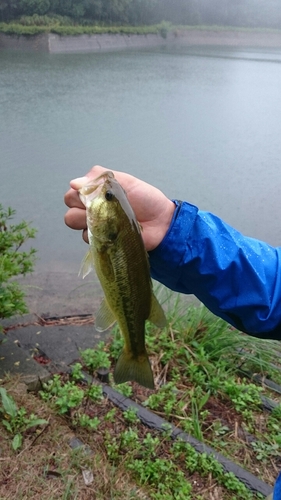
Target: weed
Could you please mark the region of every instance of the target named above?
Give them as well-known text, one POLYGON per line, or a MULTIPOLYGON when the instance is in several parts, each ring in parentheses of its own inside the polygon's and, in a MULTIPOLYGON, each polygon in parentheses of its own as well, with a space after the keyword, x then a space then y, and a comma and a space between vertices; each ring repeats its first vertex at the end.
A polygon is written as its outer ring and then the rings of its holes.
POLYGON ((0 412, 2 415, 2 423, 7 430, 9 432, 14 435, 12 443, 12 448, 15 450, 19 449, 22 445, 23 439, 23 432, 27 430, 32 427, 35 427, 49 423, 44 419, 39 419, 33 413, 28 417, 24 407, 18 408, 15 402, 11 396, 7 394, 6 388, 0 388, 0 393, 2 404, 0 407, 0 412))
POLYGON ((110 422, 111 423, 115 421, 116 415, 116 408, 112 408, 112 409, 108 411, 104 417, 104 419, 106 422, 110 422))
POLYGON ((104 439, 104 443, 108 459, 114 462, 118 462, 118 461, 120 457, 120 444, 117 439, 116 437, 112 437, 112 435, 108 432, 106 432, 105 435, 104 439))
POLYGON ((115 324, 112 329, 112 339, 110 343, 109 348, 110 356, 115 360, 117 360, 124 345, 124 341, 119 327, 118 324, 115 324))
MULTIPOLYGON (((210 485, 219 489, 214 498, 253 500, 257 498, 233 474, 227 473, 215 458, 205 453, 199 454, 188 443, 171 440, 171 429, 177 426, 203 441, 211 442, 216 450, 223 450, 254 473, 259 468, 263 480, 273 483, 272 465, 278 467, 278 454, 281 443, 280 426, 280 405, 269 415, 261 415, 260 395, 261 389, 236 375, 235 370, 247 358, 236 350, 238 338, 245 339, 238 331, 233 333, 235 341, 232 345, 232 331, 224 322, 213 320, 220 334, 215 330, 209 314, 200 307, 198 312, 192 308, 180 316, 174 317, 168 312, 169 327, 161 334, 155 327, 148 325, 146 338, 156 376, 160 373, 161 387, 152 394, 130 383, 117 385, 116 389, 127 397, 135 397, 138 402, 146 397, 144 405, 169 420, 162 434, 147 429, 140 423, 135 407, 128 408, 122 415, 119 409, 112 408, 108 400, 102 396, 102 385, 78 386, 73 382, 80 379, 81 365, 77 364, 74 378, 54 376, 52 381, 45 384, 42 398, 60 414, 68 414, 69 418, 60 419, 75 426, 75 433, 84 441, 95 447, 100 443, 103 459, 113 476, 118 471, 123 476, 130 477, 134 484, 127 496, 112 491, 109 486, 96 493, 97 498, 148 498, 162 500, 212 498, 206 493, 210 485), (255 433, 256 444, 245 443, 241 437, 245 428, 255 433), (200 475, 200 484, 206 486, 206 492, 194 485, 200 475), (144 496, 137 495, 139 486, 145 491, 144 496), (214 351, 212 347, 210 331, 214 337, 214 351)), ((120 352, 120 333, 116 330, 116 337, 110 348, 100 343, 96 352, 90 349, 82 363, 91 371, 95 370, 104 355, 107 360, 120 352)), ((71 499, 69 482, 65 481, 65 493, 71 499)), ((73 493, 80 490, 73 484, 73 493)), ((173 306, 180 307, 175 298, 173 306)), ((108 475, 104 474, 104 482, 108 481, 108 475)), ((251 352, 250 343, 247 351, 251 352)))
POLYGON ((28 223, 25 220, 18 224, 11 224, 11 220, 14 216, 16 212, 9 207, 6 211, 0 203, 0 318, 9 318, 16 314, 23 314, 28 312, 24 298, 24 293, 19 285, 14 279, 14 276, 25 275, 33 271, 36 250, 32 248, 28 251, 19 251, 23 244, 30 239, 34 238, 36 233, 35 229, 30 228, 28 223))
POLYGON ((94 401, 97 402, 103 399, 103 394, 102 387, 101 385, 93 384, 92 384, 87 390, 84 395, 90 398, 94 401))
POLYGON ((119 392, 126 397, 128 397, 132 396, 133 390, 131 385, 129 385, 131 384, 126 382, 121 384, 115 385, 114 383, 112 384, 115 389, 119 392))
POLYGON ((259 441, 253 441, 251 444, 256 454, 256 459, 260 461, 266 461, 272 457, 279 457, 280 455, 280 447, 278 443, 275 443, 269 444, 265 442, 261 441, 257 440, 259 441))
POLYGON ((163 408, 166 415, 170 415, 173 409, 177 402, 178 396, 178 391, 174 382, 170 382, 162 386, 161 386, 158 392, 150 395, 149 397, 143 404, 153 410, 156 409, 163 408))
POLYGON ((80 353, 82 360, 84 364, 92 375, 97 369, 102 367, 105 368, 110 368, 109 354, 103 350, 105 346, 104 342, 99 342, 96 349, 86 349, 80 353))
POLYGON ((61 36, 71 36, 87 34, 101 34, 105 33, 116 34, 140 34, 144 35, 151 34, 159 34, 164 38, 166 38, 168 33, 172 27, 169 23, 163 22, 159 24, 144 26, 99 26, 95 24, 93 25, 79 25, 68 22, 64 15, 62 22, 54 17, 42 16, 37 16, 45 18, 40 23, 41 19, 33 18, 32 23, 25 15, 25 19, 19 20, 9 23, 0 23, 0 32, 11 34, 31 36, 42 33, 55 33, 61 36))
POLYGON ((136 423, 139 421, 139 418, 137 414, 138 412, 137 408, 133 407, 131 407, 129 408, 123 412, 123 416, 126 421, 131 424, 136 423))
POLYGON ((203 435, 201 427, 200 418, 201 415, 201 421, 203 421, 209 413, 206 409, 204 412, 200 411, 204 405, 205 405, 209 398, 209 394, 207 392, 199 402, 198 402, 197 398, 193 396, 191 400, 192 420, 193 434, 198 440, 203 441, 203 435))
POLYGON ((151 498, 158 499, 163 498, 168 499, 168 498, 180 500, 191 500, 190 494, 192 489, 191 485, 185 478, 183 472, 176 467, 170 460, 158 458, 154 458, 153 460, 149 459, 145 460, 143 459, 127 463, 126 466, 137 478, 140 484, 146 484, 148 483, 156 489, 156 492, 151 494, 151 498))
POLYGON ((243 381, 237 385, 233 377, 232 379, 224 381, 223 387, 224 391, 229 397, 234 404, 234 408, 238 411, 249 410, 249 408, 257 409, 261 407, 261 401, 260 394, 263 389, 253 384, 248 384, 243 381))
POLYGON ((218 422, 214 422, 212 426, 214 434, 217 437, 223 436, 229 432, 230 430, 228 426, 220 424, 222 423, 220 422, 216 421, 218 422))
POLYGON ((124 450, 132 450, 135 452, 140 448, 140 444, 139 439, 138 432, 135 431, 131 429, 128 429, 121 434, 121 438, 120 447, 123 447, 124 450))
POLYGON ((81 363, 76 363, 72 366, 71 373, 71 378, 76 381, 79 381, 83 379, 82 367, 81 363))
POLYGON ((88 428, 92 430, 97 430, 100 424, 100 419, 97 417, 91 418, 87 415, 86 414, 82 414, 78 416, 77 416, 73 419, 73 423, 82 427, 84 427, 88 428))
POLYGON ((154 437, 148 432, 143 440, 144 450, 143 455, 144 453, 144 456, 152 457, 157 455, 157 448, 158 448, 160 444, 160 440, 158 436, 154 437))
POLYGON ((198 454, 193 447, 188 443, 178 440, 173 444, 173 453, 176 458, 180 456, 185 457, 185 467, 191 472, 199 471, 202 476, 211 474, 218 482, 220 484, 224 486, 229 490, 234 492, 239 495, 239 498, 243 498, 245 500, 251 500, 253 497, 252 493, 231 473, 225 472, 221 464, 215 460, 215 458, 205 453, 198 454))
POLYGON ((59 375, 55 375, 52 380, 43 385, 43 389, 40 393, 41 397, 46 401, 50 400, 53 401, 58 409, 59 414, 69 413, 70 410, 80 405, 84 397, 84 391, 78 387, 76 385, 74 381, 69 381, 62 385, 61 380, 59 375))

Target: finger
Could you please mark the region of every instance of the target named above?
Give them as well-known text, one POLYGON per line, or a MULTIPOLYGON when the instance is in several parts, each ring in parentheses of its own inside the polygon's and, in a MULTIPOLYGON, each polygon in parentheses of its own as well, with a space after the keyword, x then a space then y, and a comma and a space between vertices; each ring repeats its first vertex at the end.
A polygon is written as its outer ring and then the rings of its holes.
POLYGON ((83 240, 87 243, 89 243, 88 234, 88 230, 86 229, 85 228, 82 232, 82 236, 83 240))
POLYGON ((73 229, 79 230, 83 230, 87 228, 86 217, 86 213, 85 209, 77 208, 78 207, 74 207, 69 209, 66 213, 64 217, 65 224, 69 227, 73 229))
POLYGON ((117 180, 122 186, 127 193, 132 187, 140 182, 138 179, 131 175, 124 172, 113 170, 96 165, 84 176, 71 180, 70 183, 71 187, 75 190, 79 190, 90 181, 97 178, 105 172, 110 170, 114 175, 117 180))
POLYGON ((78 193, 75 189, 72 189, 68 190, 64 197, 64 201, 66 205, 70 208, 75 208, 73 207, 82 208, 80 209, 85 208, 84 204, 81 201, 78 193))
POLYGON ((70 183, 71 187, 75 190, 79 190, 80 189, 86 184, 89 182, 90 177, 84 176, 85 177, 81 177, 71 180, 70 183))
POLYGON ((93 167, 92 168, 85 176, 74 179, 70 181, 70 184, 73 189, 78 190, 80 189, 92 179, 96 178, 97 177, 109 169, 107 169, 101 166, 97 165, 93 167))

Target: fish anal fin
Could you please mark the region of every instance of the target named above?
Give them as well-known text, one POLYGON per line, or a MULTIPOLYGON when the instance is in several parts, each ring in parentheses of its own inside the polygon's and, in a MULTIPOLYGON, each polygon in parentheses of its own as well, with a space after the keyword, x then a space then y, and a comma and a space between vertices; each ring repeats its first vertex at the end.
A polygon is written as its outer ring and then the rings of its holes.
POLYGON ((92 258, 91 253, 92 252, 88 251, 85 256, 81 264, 81 265, 78 276, 82 275, 83 280, 88 274, 89 274, 92 269, 92 258))
POLYGON ((96 315, 95 322, 95 329, 100 332, 102 332, 106 330, 112 326, 116 321, 116 319, 113 313, 109 307, 105 298, 104 298, 96 315))
POLYGON ((151 307, 150 314, 148 318, 148 320, 160 328, 164 328, 166 326, 167 322, 164 311, 163 310, 157 299, 153 293, 152 292, 151 303, 151 307))
POLYGON ((129 381, 134 381, 145 387, 150 389, 154 389, 154 382, 153 375, 151 367, 148 356, 146 352, 142 355, 135 357, 130 353, 127 352, 123 349, 117 361, 114 372, 114 380, 116 384, 123 383, 129 381))

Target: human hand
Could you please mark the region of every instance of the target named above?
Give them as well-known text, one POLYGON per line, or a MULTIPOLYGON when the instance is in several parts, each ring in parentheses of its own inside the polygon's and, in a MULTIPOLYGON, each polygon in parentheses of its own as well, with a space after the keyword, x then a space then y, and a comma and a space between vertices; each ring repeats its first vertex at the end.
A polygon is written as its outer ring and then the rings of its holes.
MULTIPOLYGON (((171 222, 175 208, 174 203, 165 196, 160 190, 145 182, 127 173, 117 171, 113 171, 115 177, 125 191, 129 201, 142 228, 142 235, 146 249, 149 251, 154 249, 160 244, 167 232, 171 222)), ((73 229, 79 230, 83 230, 83 239, 88 243, 86 216, 86 211, 84 206, 79 197, 78 190, 92 179, 96 178, 108 169, 100 166, 94 166, 86 176, 75 179, 70 182, 71 188, 65 195, 64 199, 65 203, 69 208, 65 215, 65 221, 66 225, 73 229)))

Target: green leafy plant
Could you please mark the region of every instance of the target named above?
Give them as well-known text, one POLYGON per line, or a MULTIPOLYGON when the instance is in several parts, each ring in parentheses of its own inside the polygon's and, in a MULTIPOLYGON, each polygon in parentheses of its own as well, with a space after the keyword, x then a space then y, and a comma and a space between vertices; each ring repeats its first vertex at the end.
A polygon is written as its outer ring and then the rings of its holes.
POLYGON ((172 28, 172 24, 164 21, 159 24, 140 26, 130 26, 126 25, 108 26, 101 26, 94 24, 83 23, 81 19, 81 24, 74 24, 73 21, 65 16, 36 16, 22 16, 21 18, 9 23, 1 22, 0 25, 0 32, 11 35, 13 34, 20 35, 33 36, 42 33, 55 33, 61 36, 71 36, 87 34, 89 35, 94 34, 110 33, 111 34, 135 34, 140 35, 155 34, 159 34, 164 38, 166 38, 168 33, 172 28))
POLYGON ((116 437, 112 437, 111 433, 107 431, 105 434, 104 443, 108 459, 113 462, 117 462, 120 457, 120 446, 119 442, 116 437))
POLYGON ((253 498, 252 494, 241 481, 238 480, 233 473, 224 471, 223 466, 212 456, 205 453, 199 453, 188 443, 178 440, 173 444, 172 448, 175 458, 176 458, 182 455, 185 456, 185 465, 187 470, 192 473, 196 471, 200 473, 203 476, 207 476, 211 474, 218 482, 220 484, 224 486, 229 490, 237 494, 241 498, 248 500, 253 498))
POLYGON ((97 417, 92 418, 89 416, 85 414, 81 414, 76 420, 74 418, 76 424, 81 426, 82 427, 88 428, 92 430, 97 430, 98 427, 100 423, 100 419, 97 417))
POLYGON ((35 426, 43 425, 49 423, 44 419, 39 419, 33 413, 28 417, 24 407, 18 408, 15 402, 11 396, 7 394, 6 388, 0 388, 0 393, 2 406, 0 406, 0 414, 2 414, 2 423, 7 430, 9 432, 14 435, 12 443, 12 448, 15 450, 19 449, 22 445, 23 439, 22 433, 28 429, 35 426))
POLYGON ((138 412, 137 408, 133 407, 131 407, 129 408, 123 412, 123 416, 124 418, 127 422, 132 424, 135 423, 139 421, 138 412))
POLYGON ((71 409, 76 407, 82 402, 84 395, 84 391, 78 387, 72 382, 67 382, 62 388, 59 393, 55 403, 59 410, 60 414, 68 413, 71 409))
POLYGON ((19 285, 13 278, 16 276, 25 275, 33 271, 35 252, 34 247, 27 251, 20 251, 22 245, 30 239, 34 238, 36 233, 35 229, 30 228, 28 223, 24 221, 17 224, 10 223, 16 212, 10 208, 5 210, 0 203, 0 318, 9 318, 16 314, 26 314, 28 311, 24 298, 24 293, 19 285))
POLYGON ((49 381, 45 384, 43 384, 43 389, 44 390, 40 391, 40 396, 46 401, 54 401, 56 406, 58 409, 58 413, 62 414, 69 413, 70 410, 79 406, 82 401, 84 397, 84 392, 81 388, 77 387, 74 381, 69 381, 64 384, 61 383, 60 375, 54 375, 53 379, 49 381))
POLYGON ((103 395, 102 386, 100 385, 92 384, 88 389, 85 394, 87 396, 96 402, 101 400, 103 399, 103 395))
POLYGON ((96 349, 87 349, 81 352, 81 357, 84 364, 88 369, 92 373, 99 368, 103 367, 104 368, 110 368, 109 354, 103 350, 105 345, 104 342, 99 342, 96 349))
POLYGON ((131 387, 130 383, 124 382, 126 383, 118 384, 118 385, 113 383, 112 385, 115 389, 126 397, 130 397, 132 395, 133 391, 132 386, 131 387))
POLYGON ((127 468, 137 477, 140 484, 145 484, 149 483, 157 490, 150 497, 159 500, 163 498, 171 500, 174 499, 178 500, 182 499, 191 500, 190 494, 192 490, 192 486, 186 479, 182 471, 177 468, 171 461, 164 458, 157 458, 153 457, 152 459, 138 459, 127 463, 127 468))
POLYGON ((159 26, 159 32, 161 36, 165 39, 167 38, 168 34, 168 32, 171 30, 172 24, 166 21, 162 21, 159 26))
POLYGON ((138 435, 137 431, 133 431, 135 430, 129 428, 129 429, 123 432, 121 436, 121 444, 122 446, 126 451, 131 450, 135 451, 140 448, 140 444, 138 435))
POLYGON ((72 366, 71 373, 71 378, 76 381, 82 380, 83 378, 82 367, 81 363, 76 363, 72 366))
POLYGON ((176 404, 177 400, 177 394, 178 392, 174 383, 170 382, 161 387, 157 393, 151 394, 147 400, 142 405, 147 406, 153 410, 160 408, 158 407, 163 407, 165 414, 169 415, 171 413, 172 409, 176 404))
POLYGON ((251 445, 255 451, 257 460, 261 461, 265 461, 272 457, 273 456, 279 457, 280 455, 280 447, 277 443, 273 443, 271 444, 261 441, 255 441, 251 443, 251 445))
POLYGON ((232 377, 231 379, 225 381, 223 385, 224 391, 228 396, 231 400, 234 406, 237 411, 243 412, 243 410, 248 410, 252 408, 256 409, 261 406, 261 402, 260 393, 262 392, 262 388, 257 386, 253 384, 248 384, 243 381, 239 384, 235 383, 235 381, 232 377))
POLYGON ((203 397, 199 398, 194 395, 196 394, 192 394, 191 400, 192 420, 193 428, 192 426, 193 434, 197 439, 203 441, 203 433, 201 427, 201 420, 204 421, 204 419, 209 413, 207 410, 201 411, 203 407, 207 402, 209 398, 209 393, 206 393, 203 397))
POLYGON ((113 423, 115 421, 116 415, 116 408, 112 408, 112 409, 108 411, 106 415, 105 414, 104 419, 106 422, 113 423))
MULTIPOLYGON (((260 496, 252 492, 232 474, 226 472, 214 457, 206 453, 199 453, 186 442, 174 441, 175 433, 170 430, 179 429, 189 433, 204 443, 210 444, 215 451, 221 452, 251 471, 262 465, 262 479, 269 477, 273 484, 272 463, 277 464, 281 445, 280 424, 281 406, 260 418, 263 413, 261 393, 272 397, 266 387, 260 389, 257 384, 251 383, 240 372, 241 364, 248 363, 253 364, 254 349, 264 351, 259 357, 258 374, 266 368, 271 358, 279 366, 277 344, 262 342, 262 348, 244 335, 231 329, 227 324, 213 317, 203 308, 185 308, 182 313, 177 308, 179 304, 175 299, 173 312, 167 311, 168 327, 163 333, 148 323, 146 331, 146 343, 155 367, 156 392, 143 391, 139 399, 139 389, 132 383, 115 385, 110 374, 110 382, 116 390, 149 408, 167 421, 165 431, 161 433, 146 429, 142 426, 133 407, 129 407, 120 417, 120 410, 108 407, 108 400, 102 396, 101 385, 80 385, 81 364, 75 368, 79 387, 84 393, 80 402, 69 385, 70 392, 66 395, 68 384, 66 375, 60 377, 56 376, 47 384, 49 392, 44 397, 56 407, 57 412, 61 414, 61 408, 57 403, 60 397, 65 405, 75 404, 67 414, 78 433, 82 426, 82 437, 87 429, 92 430, 87 435, 103 436, 103 453, 112 468, 123 469, 123 473, 129 474, 138 487, 144 487, 151 499, 160 500, 203 499, 202 490, 198 492, 195 483, 198 476, 206 483, 216 485, 219 497, 229 500, 240 498, 247 500, 257 500, 260 496), (254 440, 248 440, 248 433, 254 434, 254 440), (247 440, 243 440, 244 432, 247 440)), ((83 360, 83 368, 87 371, 95 370, 103 356, 112 358, 119 355, 122 340, 118 330, 111 346, 100 343, 97 350, 88 350, 83 360)))

